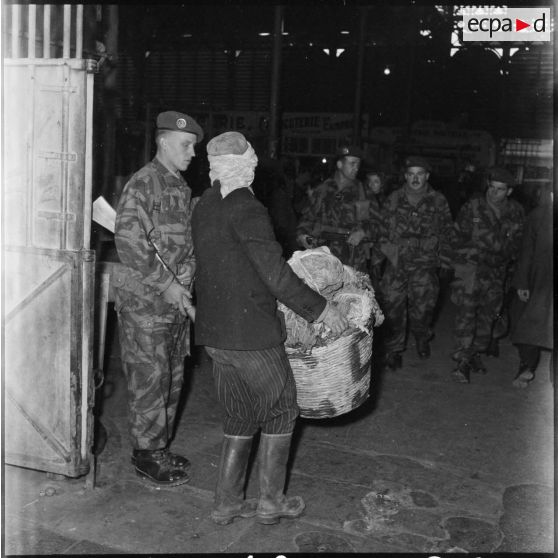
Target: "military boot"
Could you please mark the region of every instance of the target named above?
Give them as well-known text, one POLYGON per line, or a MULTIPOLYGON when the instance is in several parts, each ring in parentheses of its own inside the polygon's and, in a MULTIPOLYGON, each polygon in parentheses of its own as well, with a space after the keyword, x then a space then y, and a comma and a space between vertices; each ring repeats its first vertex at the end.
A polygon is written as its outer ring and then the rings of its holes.
POLYGON ((287 498, 284 493, 287 469, 287 464, 291 443, 292 433, 275 435, 262 433, 259 450, 259 477, 260 493, 257 511, 257 522, 264 524, 274 524, 279 522, 280 518, 296 518, 303 513, 305 506, 303 499, 298 496, 287 498))
POLYGON ((159 485, 176 486, 189 482, 190 478, 187 472, 172 465, 168 453, 167 449, 151 450, 135 450, 133 451, 132 462, 135 467, 136 472, 139 476, 159 485))
POLYGON ((478 373, 476 374, 484 375, 487 373, 487 369, 482 361, 479 353, 474 353, 469 361, 470 367, 471 372, 478 373))
POLYGON ((458 361, 456 366, 451 374, 452 378, 455 382, 462 383, 469 383, 470 381, 469 377, 470 377, 471 366, 470 365, 469 358, 463 358, 458 361))
POLYGON ((386 355, 384 362, 385 369, 389 369, 394 371, 402 367, 402 356, 400 352, 391 352, 386 355))
POLYGON ((425 359, 429 358, 431 354, 430 345, 428 338, 422 337, 416 337, 416 347, 417 353, 420 359, 425 359))
POLYGON ((525 363, 521 362, 519 368, 518 372, 512 383, 513 386, 519 388, 524 388, 528 386, 529 382, 533 380, 535 375, 533 370, 528 366, 525 363))
POLYGON ((491 338, 490 342, 486 350, 486 355, 489 357, 499 357, 499 343, 498 339, 495 338, 491 338))
MULTIPOLYGON (((161 450, 157 450, 165 453, 169 462, 172 467, 186 471, 187 471, 191 468, 191 464, 189 460, 185 457, 171 452, 166 447, 161 450)), ((136 466, 137 458, 137 452, 141 452, 143 450, 134 450, 131 460, 132 464, 136 466)))
POLYGON ((257 499, 244 500, 244 487, 249 458, 253 440, 253 436, 233 436, 225 435, 223 442, 218 473, 218 481, 215 491, 214 508, 211 513, 211 518, 216 524, 225 525, 230 523, 236 518, 246 518, 253 517, 256 513, 257 499))

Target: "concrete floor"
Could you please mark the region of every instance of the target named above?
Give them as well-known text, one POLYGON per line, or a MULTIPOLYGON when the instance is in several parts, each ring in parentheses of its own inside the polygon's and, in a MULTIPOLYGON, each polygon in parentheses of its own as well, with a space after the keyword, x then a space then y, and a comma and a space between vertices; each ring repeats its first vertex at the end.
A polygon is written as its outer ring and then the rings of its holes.
MULTIPOLYGON (((544 353, 534 380, 528 388, 520 391, 511 385, 519 360, 508 339, 502 340, 500 358, 485 359, 490 373, 473 377, 470 385, 455 384, 449 377, 453 305, 445 304, 437 324, 431 360, 419 362, 412 342, 404 355, 404 369, 384 374, 372 367, 372 396, 362 407, 342 417, 322 420, 299 419, 287 494, 302 496, 308 504, 304 515, 297 520, 283 520, 276 526, 259 525, 252 519, 237 520, 229 526, 218 526, 209 520, 222 434, 219 409, 214 396, 209 363, 202 355, 188 365, 184 407, 172 449, 188 456, 193 463, 191 484, 173 488, 155 488, 136 476, 129 462, 130 451, 126 430, 126 400, 112 311, 107 355, 102 420, 108 432, 108 443, 98 459, 95 490, 87 490, 83 479, 50 478, 46 473, 7 466, 4 470, 4 550, 6 554, 32 554, 261 553, 352 552, 367 553, 478 552, 554 553, 554 390, 549 378, 549 353, 544 353)), ((248 496, 258 494, 255 470, 248 483, 248 496)))

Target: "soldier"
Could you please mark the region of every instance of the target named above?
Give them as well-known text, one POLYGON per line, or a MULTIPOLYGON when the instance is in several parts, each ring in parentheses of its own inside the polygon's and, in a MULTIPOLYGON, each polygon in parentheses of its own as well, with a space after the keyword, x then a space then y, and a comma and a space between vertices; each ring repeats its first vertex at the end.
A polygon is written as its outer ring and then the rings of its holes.
POLYGON ((385 366, 394 370, 402 366, 402 356, 405 346, 408 313, 410 330, 415 336, 418 355, 422 360, 429 357, 433 315, 439 292, 438 268, 449 269, 453 228, 449 207, 445 197, 430 186, 428 182, 431 167, 423 157, 408 157, 405 162, 405 185, 390 194, 383 207, 378 242, 374 247, 372 261, 374 267, 379 265, 386 259, 386 268, 380 282, 380 296, 386 319, 385 344, 385 366))
POLYGON ((504 295, 504 282, 510 266, 519 250, 525 213, 520 204, 508 198, 513 190, 514 178, 505 168, 492 168, 487 171, 487 189, 484 196, 470 200, 459 211, 455 225, 457 235, 455 239, 456 247, 454 261, 455 279, 452 285, 451 299, 459 307, 455 318, 454 335, 456 345, 452 357, 457 363, 451 377, 459 383, 470 383, 470 372, 485 374, 487 370, 481 360, 480 354, 485 352, 490 342, 493 324, 502 306, 504 295))
MULTIPOLYGON (((384 173, 372 167, 365 164, 365 168, 363 185, 367 197, 370 201, 369 216, 370 214, 370 233, 368 249, 369 253, 375 243, 377 243, 381 218, 381 211, 386 199, 384 173)), ((381 277, 383 270, 383 266, 371 266, 368 271, 370 275, 374 289, 378 290, 381 277)))
POLYGON ((380 210, 386 198, 385 191, 385 185, 384 174, 372 167, 366 167, 365 172, 364 187, 366 192, 375 197, 376 204, 380 210))
POLYGON ((116 296, 115 302, 118 318, 123 369, 128 385, 129 429, 133 451, 131 461, 139 475, 159 485, 176 485, 188 482, 189 460, 169 451, 168 445, 171 438, 184 375, 184 360, 189 351, 189 323, 187 314, 191 306, 190 288, 195 269, 190 219, 193 208, 190 189, 179 172, 186 170, 195 154, 193 146, 203 138, 203 130, 190 116, 172 111, 158 114, 156 136, 157 151, 154 159, 133 175, 123 189, 117 209, 115 240, 121 264, 116 268, 113 278, 116 296))
POLYGON ((360 166, 362 154, 358 147, 342 147, 337 153, 336 170, 333 176, 317 186, 312 195, 312 199, 304 211, 297 227, 297 243, 304 248, 312 248, 319 244, 328 246, 333 254, 345 264, 352 266, 361 271, 368 272, 368 263, 369 255, 366 241, 370 236, 370 203, 362 184, 356 177, 360 166))

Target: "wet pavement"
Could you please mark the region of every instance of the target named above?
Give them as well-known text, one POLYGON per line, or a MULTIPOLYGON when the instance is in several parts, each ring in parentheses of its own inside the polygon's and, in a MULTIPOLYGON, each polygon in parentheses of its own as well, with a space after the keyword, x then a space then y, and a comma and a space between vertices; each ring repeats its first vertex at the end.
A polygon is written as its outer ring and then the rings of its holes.
MULTIPOLYGON (((287 494, 303 496, 307 506, 303 517, 269 526, 257 524, 254 519, 236 520, 228 526, 218 526, 209 520, 222 435, 219 408, 214 395, 209 362, 201 353, 189 363, 183 408, 172 449, 192 460, 191 483, 173 488, 156 488, 136 476, 129 462, 130 450, 126 430, 126 396, 120 364, 114 312, 110 313, 105 382, 103 386, 102 420, 109 438, 97 462, 96 487, 88 490, 83 479, 70 479, 10 466, 4 468, 4 554, 81 555, 85 554, 212 553, 388 553, 477 552, 554 553, 554 392, 550 377, 550 353, 544 353, 534 379, 526 390, 511 387, 518 362, 516 351, 507 338, 500 342, 501 357, 485 359, 489 374, 473 377, 470 385, 456 384, 450 379, 452 304, 446 303, 439 318, 430 360, 419 361, 412 340, 404 356, 403 369, 386 373, 373 366, 371 396, 358 410, 334 419, 300 419, 296 431, 287 494)), ((254 468, 248 482, 247 496, 257 496, 257 476, 254 468)))

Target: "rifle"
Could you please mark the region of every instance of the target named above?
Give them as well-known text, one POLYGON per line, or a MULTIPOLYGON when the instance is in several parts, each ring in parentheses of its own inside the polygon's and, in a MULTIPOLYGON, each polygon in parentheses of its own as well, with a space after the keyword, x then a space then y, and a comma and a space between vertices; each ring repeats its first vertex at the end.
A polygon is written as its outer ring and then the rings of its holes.
POLYGON ((346 241, 350 234, 350 230, 345 228, 337 227, 326 225, 321 225, 319 233, 317 236, 321 241, 346 241))
POLYGON ((504 294, 502 304, 499 311, 496 314, 493 321, 492 326, 491 338, 498 339, 505 337, 508 333, 510 326, 510 322, 509 311, 511 303, 515 295, 515 291, 511 287, 511 278, 512 274, 508 268, 503 286, 504 290, 504 294))

